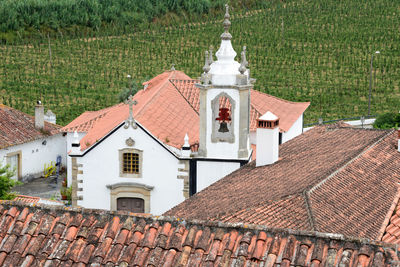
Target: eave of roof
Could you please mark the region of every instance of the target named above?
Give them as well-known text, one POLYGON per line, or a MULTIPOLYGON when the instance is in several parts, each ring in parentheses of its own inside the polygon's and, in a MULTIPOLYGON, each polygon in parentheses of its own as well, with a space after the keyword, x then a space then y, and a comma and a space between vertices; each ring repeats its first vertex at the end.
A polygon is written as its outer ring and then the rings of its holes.
POLYGON ((327 233, 270 228, 264 226, 239 223, 232 224, 228 223, 200 221, 184 221, 171 217, 153 217, 125 212, 112 212, 101 210, 95 210, 38 205, 29 205, 12 202, 3 202, 0 206, 0 236, 2 240, 0 244, 0 265, 8 266, 51 265, 84 265, 93 264, 97 265, 140 266, 206 266, 207 264, 229 266, 245 266, 253 264, 262 265, 267 264, 285 266, 293 265, 302 266, 318 266, 333 265, 334 262, 347 263, 349 267, 362 266, 393 266, 399 263, 399 254, 397 245, 327 233))

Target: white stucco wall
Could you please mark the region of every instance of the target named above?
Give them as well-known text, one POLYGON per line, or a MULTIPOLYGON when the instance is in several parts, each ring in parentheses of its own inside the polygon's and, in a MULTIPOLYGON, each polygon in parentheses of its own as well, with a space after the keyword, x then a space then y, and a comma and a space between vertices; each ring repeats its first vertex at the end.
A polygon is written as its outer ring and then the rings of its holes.
MULTIPOLYGON (((292 126, 289 130, 288 132, 284 132, 282 135, 282 143, 284 143, 288 141, 301 134, 302 134, 303 130, 303 115, 301 115, 292 126)), ((252 144, 256 144, 256 131, 251 131, 250 134, 250 143, 252 144)))
POLYGON ((279 128, 277 127, 273 129, 257 128, 257 136, 256 157, 256 166, 262 166, 272 164, 278 160, 279 152, 279 128))
POLYGON ((110 209, 111 203, 110 190, 105 185, 127 182, 132 182, 154 187, 150 193, 150 213, 154 215, 159 215, 178 204, 184 200, 183 191, 183 179, 178 179, 178 159, 176 158, 146 133, 139 127, 135 130, 131 128, 125 129, 121 127, 107 138, 82 157, 77 157, 77 163, 82 165, 83 174, 78 175, 78 179, 82 179, 83 183, 77 185, 83 188, 83 191, 78 192, 78 196, 83 195, 83 201, 78 201, 78 205, 88 208, 110 209), (143 151, 142 172, 142 178, 130 178, 120 177, 119 149, 132 148, 143 151), (130 136, 135 142, 133 147, 127 146, 125 142, 130 136))
POLYGON ((22 181, 31 180, 29 179, 40 177, 43 173, 44 165, 48 164, 52 161, 56 162, 57 157, 59 154, 62 158, 62 165, 66 167, 66 138, 61 133, 56 135, 44 138, 39 139, 26 143, 9 147, 4 149, 0 150, 0 161, 3 165, 7 163, 7 154, 8 154, 20 151, 21 153, 21 171, 22 181), (46 141, 45 145, 41 144, 46 141))
POLYGON ((239 91, 235 89, 227 89, 215 88, 207 90, 207 136, 206 141, 207 153, 207 157, 212 158, 220 158, 222 159, 237 158, 239 147, 239 116, 240 112, 239 91), (212 124, 213 120, 212 115, 212 101, 215 97, 223 92, 227 94, 232 98, 235 103, 235 107, 234 112, 231 119, 235 121, 233 126, 234 130, 234 135, 235 139, 234 143, 224 142, 211 143, 212 129, 212 124))
POLYGON ((197 163, 197 192, 201 191, 201 190, 222 178, 234 171, 240 168, 240 163, 232 162, 224 162, 202 161, 198 160, 197 163))
POLYGON ((289 131, 283 133, 282 138, 282 143, 284 143, 288 141, 301 134, 302 134, 303 130, 303 113, 296 121, 289 130, 289 131))

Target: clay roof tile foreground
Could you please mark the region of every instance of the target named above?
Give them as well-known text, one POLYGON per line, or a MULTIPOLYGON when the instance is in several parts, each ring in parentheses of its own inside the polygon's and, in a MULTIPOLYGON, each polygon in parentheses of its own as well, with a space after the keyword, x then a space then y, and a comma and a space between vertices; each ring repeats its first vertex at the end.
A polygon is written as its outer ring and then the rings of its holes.
MULTIPOLYGON (((137 101, 137 105, 133 106, 133 118, 154 136, 167 145, 180 149, 184 142, 184 137, 187 132, 192 147, 199 142, 199 108, 200 104, 199 95, 199 89, 194 85, 200 81, 192 79, 184 73, 180 71, 167 71, 142 84, 146 87, 137 92, 133 99, 137 101)), ((75 131, 87 133, 80 141, 81 146, 81 150, 85 150, 105 136, 128 118, 129 112, 128 104, 121 103, 98 111, 86 111, 62 129, 64 132, 73 132, 75 131)), ((277 98, 270 95, 252 90, 251 94, 250 127, 252 131, 256 131, 256 119, 269 110, 280 117, 280 126, 282 131, 288 131, 290 128, 309 106, 310 102, 300 103, 292 102, 277 98)))
POLYGON ((395 131, 351 128, 338 124, 331 126, 318 126, 280 146, 280 160, 272 165, 256 167, 254 161, 216 182, 170 210, 165 215, 191 219, 197 219, 230 222, 241 222, 296 229, 338 233, 372 239, 393 241, 394 235, 400 244, 400 210, 395 208, 399 203, 400 191, 399 187, 400 177, 400 154, 397 150, 397 136, 395 131), (389 222, 392 226, 384 232, 389 222))
POLYGON ((15 109, 5 105, 0 104, 0 149, 29 142, 38 139, 53 135, 59 133, 61 126, 56 125, 45 121, 44 130, 39 130, 35 128, 35 120, 33 116, 27 114, 15 109))
POLYGON ((342 235, 268 228, 264 226, 198 221, 184 221, 170 217, 151 217, 132 214, 128 212, 112 212, 99 210, 69 209, 51 206, 28 206, 13 202, 0 204, 0 266, 7 266, 349 266, 399 266, 399 254, 397 245, 371 241, 364 239, 349 238, 342 235))

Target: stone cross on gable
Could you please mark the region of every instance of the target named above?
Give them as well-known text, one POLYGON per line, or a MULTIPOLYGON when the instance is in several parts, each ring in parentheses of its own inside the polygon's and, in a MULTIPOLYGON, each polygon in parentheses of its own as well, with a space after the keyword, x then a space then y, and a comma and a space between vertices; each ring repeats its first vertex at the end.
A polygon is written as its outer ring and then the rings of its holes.
POLYGON ((124 128, 127 129, 130 127, 128 126, 132 126, 132 128, 135 129, 138 127, 137 126, 133 117, 133 105, 136 105, 137 103, 137 101, 135 100, 133 100, 133 95, 129 96, 127 101, 124 103, 129 104, 129 116, 127 120, 125 122, 124 128))

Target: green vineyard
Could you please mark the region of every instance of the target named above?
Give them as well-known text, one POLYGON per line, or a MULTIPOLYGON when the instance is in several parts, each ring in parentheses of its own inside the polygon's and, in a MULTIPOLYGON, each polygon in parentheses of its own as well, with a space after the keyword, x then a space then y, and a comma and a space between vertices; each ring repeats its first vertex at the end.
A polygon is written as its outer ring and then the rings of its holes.
MULTIPOLYGON (((376 50, 381 52, 374 56, 372 76, 371 114, 400 110, 400 2, 391 0, 355 0, 337 1, 327 0, 303 1, 268 1, 263 8, 239 12, 231 11, 233 45, 238 55, 243 45, 247 46, 247 55, 252 77, 257 79, 255 89, 286 99, 296 101, 310 101, 311 105, 305 114, 305 123, 316 122, 321 116, 324 120, 367 115, 371 56, 376 50)), ((140 82, 170 69, 172 64, 193 78, 199 77, 202 71, 204 52, 211 45, 217 49, 220 41, 219 36, 223 31, 222 24, 223 13, 203 23, 193 23, 166 27, 154 26, 139 32, 134 31, 105 36, 100 31, 74 36, 59 35, 18 43, 0 45, 0 102, 32 114, 35 102, 39 99, 56 114, 58 123, 64 125, 86 110, 96 110, 118 103, 118 94, 127 84, 127 74, 140 82)))

